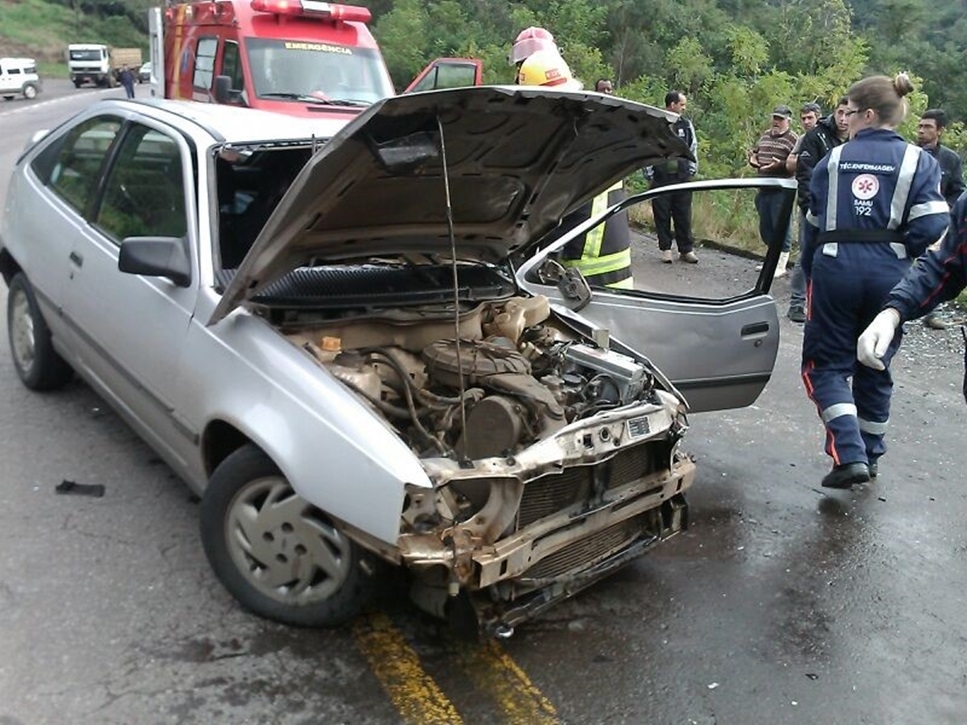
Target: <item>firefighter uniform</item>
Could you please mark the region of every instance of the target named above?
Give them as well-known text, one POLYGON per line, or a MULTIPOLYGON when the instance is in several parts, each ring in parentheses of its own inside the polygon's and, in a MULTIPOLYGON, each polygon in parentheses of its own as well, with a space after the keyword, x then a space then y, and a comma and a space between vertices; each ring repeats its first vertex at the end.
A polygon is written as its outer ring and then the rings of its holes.
MULTIPOLYGON (((881 371, 857 364, 855 354, 857 338, 882 308, 892 287, 905 275, 913 260, 945 235, 948 222, 948 208, 939 190, 941 170, 934 159, 890 129, 872 128, 860 130, 852 141, 831 150, 815 167, 810 186, 811 197, 803 256, 803 268, 807 281, 807 318, 803 339, 802 376, 808 396, 814 401, 826 430, 825 450, 836 467, 854 463, 874 464, 885 451, 884 436, 887 428, 893 382, 888 368, 881 371)), ((901 335, 899 329, 883 361, 887 364, 899 346, 901 335)))
MULTIPOLYGON (((600 224, 586 234, 572 240, 564 247, 561 260, 564 265, 578 267, 591 286, 604 286, 620 289, 633 289, 633 280, 631 264, 629 219, 626 212, 622 211, 610 217, 605 224, 600 224)), ((624 199, 623 182, 620 181, 562 220, 562 229, 569 229, 586 220, 601 213, 624 199)))

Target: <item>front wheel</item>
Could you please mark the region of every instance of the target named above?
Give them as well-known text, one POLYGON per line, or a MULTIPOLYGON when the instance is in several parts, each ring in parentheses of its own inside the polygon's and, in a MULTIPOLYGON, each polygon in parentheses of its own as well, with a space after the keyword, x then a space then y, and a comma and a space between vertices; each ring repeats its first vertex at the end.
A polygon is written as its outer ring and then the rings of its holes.
POLYGON ((37 95, 37 87, 32 84, 26 84, 23 89, 23 95, 26 99, 30 100, 34 99, 37 95))
POLYGON ((375 563, 372 556, 344 534, 339 527, 317 508, 298 496, 272 460, 256 446, 249 444, 232 453, 217 467, 202 498, 200 522, 202 540, 207 557, 218 579, 242 605, 257 615, 289 625, 312 627, 334 627, 352 619, 370 597, 373 588, 372 575, 375 563))
POLYGON ((33 390, 49 390, 62 387, 70 381, 73 373, 69 365, 54 349, 49 329, 41 313, 30 284, 23 273, 17 273, 10 282, 7 303, 7 322, 9 343, 16 372, 25 386, 33 390))

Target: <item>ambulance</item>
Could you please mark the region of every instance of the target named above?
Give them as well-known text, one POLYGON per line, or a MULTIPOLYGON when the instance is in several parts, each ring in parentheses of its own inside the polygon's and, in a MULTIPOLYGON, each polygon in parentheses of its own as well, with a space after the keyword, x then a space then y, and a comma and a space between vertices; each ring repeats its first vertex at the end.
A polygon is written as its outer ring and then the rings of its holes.
MULTIPOLYGON (((149 10, 152 96, 239 105, 306 117, 351 118, 373 102, 396 94, 378 46, 369 29, 370 11, 363 7, 306 0, 211 0, 170 5, 149 10)), ((444 58, 432 62, 406 90, 415 91, 481 84, 481 61, 474 59, 444 58)))

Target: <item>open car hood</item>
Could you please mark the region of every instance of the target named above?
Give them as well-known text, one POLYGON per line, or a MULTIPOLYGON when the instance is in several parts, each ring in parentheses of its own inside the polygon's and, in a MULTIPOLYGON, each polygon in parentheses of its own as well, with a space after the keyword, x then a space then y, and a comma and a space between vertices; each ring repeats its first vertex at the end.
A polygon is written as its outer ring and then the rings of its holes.
POLYGON ((246 255, 212 315, 210 325, 290 271, 300 266, 365 260, 371 256, 450 259, 451 227, 458 259, 497 262, 556 227, 563 215, 638 169, 674 157, 690 157, 688 149, 669 128, 676 114, 618 98, 589 92, 565 92, 535 88, 491 86, 454 89, 392 97, 373 104, 328 141, 300 172, 246 255))

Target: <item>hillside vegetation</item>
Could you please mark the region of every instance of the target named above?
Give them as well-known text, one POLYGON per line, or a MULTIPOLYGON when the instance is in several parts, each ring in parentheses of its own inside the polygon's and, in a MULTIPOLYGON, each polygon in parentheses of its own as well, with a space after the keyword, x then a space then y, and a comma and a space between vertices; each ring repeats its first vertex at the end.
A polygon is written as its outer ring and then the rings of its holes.
MULTIPOLYGON (((533 0, 522 2, 497 0, 356 0, 373 10, 373 28, 397 86, 403 85, 431 59, 445 54, 483 58, 486 82, 512 83, 513 73, 506 60, 510 43, 520 29, 536 24, 551 29, 575 74, 590 85, 599 77, 612 77, 621 96, 660 106, 666 89, 679 87, 689 95, 689 112, 696 125, 702 150, 701 175, 716 176, 745 173, 745 151, 768 121, 768 112, 777 102, 796 107, 807 101, 817 101, 829 109, 854 80, 872 72, 910 71, 919 90, 909 98, 913 114, 901 131, 912 139, 916 115, 929 106, 943 106, 954 119, 967 119, 967 84, 959 83, 967 54, 967 0, 944 3, 919 0, 533 0)), ((60 62, 68 42, 100 42, 146 49, 147 8, 156 3, 151 0, 6 0, 0 7, 0 52, 32 55, 48 63, 60 62)), ((962 152, 967 149, 960 124, 947 132, 944 142, 962 152)))

